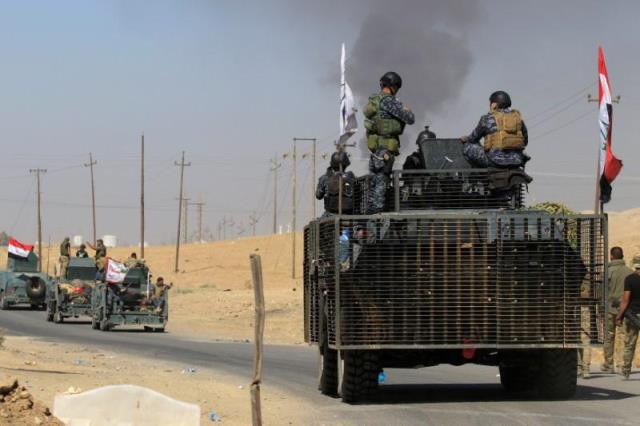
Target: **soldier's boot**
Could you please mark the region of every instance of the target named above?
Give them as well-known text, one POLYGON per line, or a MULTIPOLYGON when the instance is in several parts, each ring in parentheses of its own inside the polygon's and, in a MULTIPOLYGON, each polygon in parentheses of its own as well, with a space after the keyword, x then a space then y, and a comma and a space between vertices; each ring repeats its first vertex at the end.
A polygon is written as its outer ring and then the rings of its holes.
POLYGON ((590 377, 590 372, 588 367, 583 367, 582 369, 582 373, 581 375, 582 379, 589 379, 590 377))
POLYGON ((613 374, 615 371, 614 367, 605 363, 603 363, 600 368, 600 371, 604 373, 611 374, 613 374))

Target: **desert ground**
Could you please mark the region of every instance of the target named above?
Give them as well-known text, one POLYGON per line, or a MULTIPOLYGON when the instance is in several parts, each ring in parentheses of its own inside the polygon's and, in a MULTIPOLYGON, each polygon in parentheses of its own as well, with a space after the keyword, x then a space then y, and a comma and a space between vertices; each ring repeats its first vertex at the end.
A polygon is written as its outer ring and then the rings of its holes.
MULTIPOLYGON (((154 246, 145 248, 145 259, 155 277, 162 276, 173 285, 170 295, 170 319, 166 332, 201 339, 240 341, 253 340, 254 313, 249 254, 260 254, 262 258, 267 314, 265 333, 265 343, 303 345, 303 317, 301 265, 302 244, 301 235, 297 236, 296 280, 291 278, 291 234, 239 239, 198 244, 188 244, 181 247, 179 272, 174 272, 175 246, 154 246)), ((152 388, 183 400, 200 404, 204 417, 213 409, 221 413, 229 424, 250 424, 247 384, 222 371, 206 371, 185 380, 181 370, 184 366, 162 363, 152 366, 141 359, 74 346, 63 346, 23 337, 8 337, 0 354, 0 374, 17 375, 39 401, 50 405, 55 394, 67 391, 70 386, 84 390, 103 385, 131 382, 152 388), (197 389, 202 388, 215 397, 215 403, 199 399, 197 389), (41 374, 39 370, 61 371, 59 375, 41 374), (86 360, 88 364, 74 365, 74 359, 86 360), (126 359, 127 369, 116 368, 126 359), (24 365, 27 360, 36 363, 24 365)), ((628 259, 640 251, 640 209, 609 214, 609 246, 621 245, 628 259)), ((306 404, 277 389, 268 388, 264 396, 272 401, 265 416, 270 424, 279 423, 277 413, 287 410, 287 418, 295 424, 304 423, 302 419, 290 418, 306 404), (289 410, 294 404, 299 410, 289 410)), ((119 247, 108 250, 111 257, 122 260, 132 252, 139 252, 139 247, 119 247)), ((57 257, 57 246, 45 250, 44 266, 52 273, 57 257)), ((601 362, 601 350, 593 350, 593 364, 601 362)), ((0 252, 0 265, 5 263, 6 249, 0 252)), ((640 366, 640 353, 636 353, 636 366, 640 366)))

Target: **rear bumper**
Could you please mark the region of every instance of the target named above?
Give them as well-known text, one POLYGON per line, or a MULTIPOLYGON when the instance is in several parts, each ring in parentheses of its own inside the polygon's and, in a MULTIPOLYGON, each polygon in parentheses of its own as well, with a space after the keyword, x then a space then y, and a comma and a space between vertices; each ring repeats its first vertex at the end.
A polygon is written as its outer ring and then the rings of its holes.
POLYGON ((108 318, 108 322, 113 325, 140 325, 161 326, 165 326, 168 320, 165 316, 149 313, 128 313, 109 314, 108 318))

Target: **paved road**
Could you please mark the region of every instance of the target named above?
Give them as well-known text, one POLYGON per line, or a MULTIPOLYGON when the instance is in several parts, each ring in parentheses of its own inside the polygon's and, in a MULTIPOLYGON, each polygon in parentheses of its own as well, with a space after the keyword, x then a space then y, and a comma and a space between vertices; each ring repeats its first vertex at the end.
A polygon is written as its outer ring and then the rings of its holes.
MULTIPOLYGON (((497 374, 497 369, 483 366, 466 366, 460 367, 442 366, 418 370, 387 370, 387 380, 375 401, 362 405, 350 406, 320 395, 316 390, 316 354, 313 348, 294 346, 267 346, 265 350, 264 369, 264 381, 282 388, 310 401, 323 414, 312 421, 316 424, 359 424, 384 425, 395 424, 500 425, 504 424, 581 425, 609 424, 614 425, 640 425, 640 371, 632 376, 632 380, 623 383, 619 376, 594 374, 590 380, 580 381, 577 395, 574 400, 558 402, 521 400, 510 397, 502 391, 497 374)), ((101 332, 93 330, 86 324, 54 324, 45 322, 43 312, 21 311, 1 311, 0 316, 0 327, 6 328, 11 334, 33 336, 56 342, 69 342, 183 363, 187 366, 220 369, 242 377, 249 381, 248 373, 251 369, 253 346, 249 344, 186 340, 171 335, 128 331, 101 332)))

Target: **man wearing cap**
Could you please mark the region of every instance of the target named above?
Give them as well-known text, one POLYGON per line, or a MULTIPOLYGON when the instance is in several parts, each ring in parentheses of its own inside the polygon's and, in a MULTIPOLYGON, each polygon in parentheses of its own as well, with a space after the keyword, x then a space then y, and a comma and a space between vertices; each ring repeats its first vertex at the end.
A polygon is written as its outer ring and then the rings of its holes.
POLYGON ((610 249, 610 261, 608 267, 608 282, 609 286, 608 297, 608 305, 607 332, 604 347, 604 361, 601 367, 601 371, 607 373, 614 373, 614 359, 616 335, 623 340, 623 329, 616 326, 616 317, 618 313, 621 300, 623 294, 624 282, 627 276, 633 272, 630 268, 626 266, 624 259, 624 254, 622 248, 617 246, 610 249))
POLYGON ((624 283, 624 289, 619 311, 616 317, 616 322, 618 326, 622 325, 624 320, 624 345, 622 374, 625 380, 629 379, 632 364, 640 328, 640 254, 637 254, 632 261, 632 269, 635 271, 626 277, 624 283))

